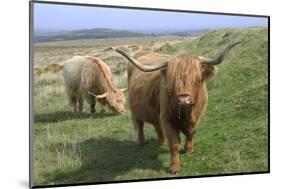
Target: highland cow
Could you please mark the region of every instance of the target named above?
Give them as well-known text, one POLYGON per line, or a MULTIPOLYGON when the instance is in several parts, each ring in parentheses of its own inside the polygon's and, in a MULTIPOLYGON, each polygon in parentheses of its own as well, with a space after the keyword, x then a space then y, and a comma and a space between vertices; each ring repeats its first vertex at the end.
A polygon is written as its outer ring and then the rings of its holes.
POLYGON ((128 59, 131 64, 128 65, 128 79, 129 103, 132 115, 132 120, 134 125, 137 130, 137 140, 140 145, 146 144, 143 128, 145 122, 151 123, 154 127, 158 138, 158 142, 162 144, 167 137, 170 154, 170 166, 169 171, 173 174, 177 173, 180 169, 179 155, 180 145, 180 138, 179 133, 182 132, 186 137, 184 149, 187 154, 191 153, 193 150, 192 140, 195 133, 195 127, 201 117, 206 109, 208 97, 207 92, 206 81, 216 75, 217 71, 216 65, 220 64, 223 60, 225 56, 232 48, 241 42, 236 42, 226 47, 216 58, 212 59, 184 54, 175 56, 170 56, 153 53, 137 53, 134 58, 119 49, 114 49, 128 59))
POLYGON ((65 85, 66 92, 68 97, 69 103, 74 113, 81 113, 83 109, 83 103, 84 97, 90 106, 91 114, 96 112, 95 106, 96 104, 96 99, 102 106, 102 111, 105 111, 104 106, 110 107, 108 108, 116 113, 120 113, 124 112, 125 98, 123 92, 126 89, 118 89, 113 87, 113 80, 111 71, 107 64, 100 59, 95 57, 85 56, 75 56, 65 62, 63 69, 63 73, 65 85))

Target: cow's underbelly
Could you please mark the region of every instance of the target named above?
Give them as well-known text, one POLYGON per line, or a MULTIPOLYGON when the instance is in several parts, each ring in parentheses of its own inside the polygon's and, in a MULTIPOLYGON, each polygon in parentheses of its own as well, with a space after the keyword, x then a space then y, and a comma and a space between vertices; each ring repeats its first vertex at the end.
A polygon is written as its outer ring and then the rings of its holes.
POLYGON ((133 104, 136 106, 131 106, 131 110, 133 115, 137 120, 142 120, 140 121, 147 122, 153 124, 159 124, 159 114, 155 109, 155 107, 150 106, 152 105, 142 104, 133 104))

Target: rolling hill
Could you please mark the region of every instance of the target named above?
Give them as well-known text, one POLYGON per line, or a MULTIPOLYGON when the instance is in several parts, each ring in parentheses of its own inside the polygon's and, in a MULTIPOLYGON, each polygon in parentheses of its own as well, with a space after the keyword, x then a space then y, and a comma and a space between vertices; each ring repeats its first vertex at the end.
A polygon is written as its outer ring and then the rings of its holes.
POLYGON ((78 30, 66 31, 55 32, 45 33, 39 33, 41 32, 35 33, 34 43, 35 42, 41 42, 62 41, 71 40, 88 39, 92 39, 111 38, 132 37, 142 37, 147 35, 148 34, 133 32, 125 30, 117 30, 102 28, 97 28, 95 29, 78 30))
POLYGON ((168 35, 179 36, 191 36, 200 35, 208 31, 209 30, 193 30, 177 31, 155 32, 140 32, 124 30, 120 30, 103 28, 97 28, 93 29, 74 30, 66 31, 48 31, 50 32, 37 30, 35 32, 34 41, 35 43, 40 42, 44 42, 65 41, 69 40, 90 39, 98 39, 115 38, 136 37, 141 37, 148 36, 152 37, 168 35))

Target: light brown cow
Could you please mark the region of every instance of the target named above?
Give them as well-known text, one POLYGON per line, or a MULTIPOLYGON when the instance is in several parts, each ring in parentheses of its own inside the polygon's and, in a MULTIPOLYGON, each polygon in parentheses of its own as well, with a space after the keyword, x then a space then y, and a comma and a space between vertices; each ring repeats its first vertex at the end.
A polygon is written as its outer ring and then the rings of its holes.
POLYGON ((152 123, 157 134, 158 142, 162 144, 167 136, 170 153, 170 166, 169 171, 174 174, 180 170, 179 154, 180 146, 180 142, 179 131, 183 132, 186 138, 184 148, 187 155, 193 151, 192 144, 192 139, 195 133, 195 127, 206 108, 208 96, 207 94, 206 81, 216 75, 217 71, 215 65, 220 64, 229 50, 241 42, 237 42, 228 46, 214 59, 210 59, 198 56, 193 56, 185 54, 174 56, 168 56, 155 53, 137 54, 134 58, 119 49, 114 49, 128 59, 131 64, 128 65, 128 79, 129 101, 133 123, 138 132, 137 141, 141 145, 146 143, 143 128, 144 122, 152 123))
MULTIPOLYGON (((91 109, 91 113, 96 112, 95 106, 96 102, 96 98, 103 106, 101 107, 108 106, 114 113, 120 113, 124 112, 125 98, 123 92, 126 89, 118 89, 113 87, 113 83, 112 74, 110 69, 107 64, 100 59, 95 57, 85 56, 75 56, 64 63, 63 72, 65 84, 66 92, 68 96, 69 102, 73 112, 82 112, 83 108, 83 99, 85 98, 89 104, 91 109)), ((106 111, 103 108, 102 111, 106 111)))

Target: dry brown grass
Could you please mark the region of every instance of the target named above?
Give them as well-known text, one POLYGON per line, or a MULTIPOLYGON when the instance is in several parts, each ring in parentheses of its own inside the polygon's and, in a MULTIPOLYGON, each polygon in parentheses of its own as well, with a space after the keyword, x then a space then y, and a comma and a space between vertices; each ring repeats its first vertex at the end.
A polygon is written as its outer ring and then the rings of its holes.
POLYGON ((34 97, 36 101, 37 99, 39 103, 44 102, 48 97, 56 95, 60 95, 65 93, 64 89, 63 78, 61 72, 57 72, 59 73, 48 73, 39 75, 35 75, 34 82, 34 97))
POLYGON ((104 50, 111 46, 118 47, 124 47, 131 52, 135 52, 140 51, 144 49, 149 49, 153 50, 154 46, 155 48, 169 42, 171 43, 178 42, 185 40, 187 38, 172 36, 163 36, 161 37, 146 37, 124 38, 101 39, 87 40, 78 40, 66 41, 54 42, 36 43, 34 46, 35 52, 35 67, 43 67, 47 65, 54 64, 59 64, 75 55, 90 55, 97 56, 101 58, 107 58, 110 54, 110 50, 104 50))
POLYGON ((120 55, 109 49, 110 46, 121 48, 125 50, 130 54, 134 54, 140 51, 152 51, 166 44, 173 44, 189 40, 189 38, 178 37, 174 36, 167 36, 163 37, 149 37, 127 38, 101 39, 91 40, 78 40, 54 42, 36 43, 34 46, 34 52, 35 56, 34 69, 35 78, 34 83, 35 90, 34 91, 35 98, 38 103, 43 102, 49 97, 55 95, 65 95, 63 79, 61 72, 62 66, 65 61, 75 55, 87 55, 99 57, 111 68, 113 75, 113 83, 115 87, 123 88, 127 86, 127 75, 126 71, 127 63, 125 59, 120 55))

